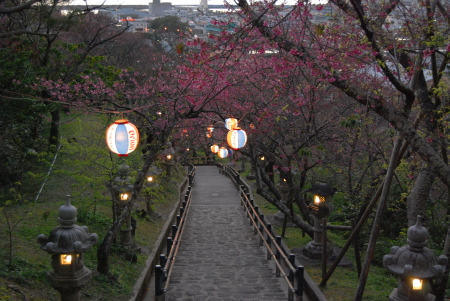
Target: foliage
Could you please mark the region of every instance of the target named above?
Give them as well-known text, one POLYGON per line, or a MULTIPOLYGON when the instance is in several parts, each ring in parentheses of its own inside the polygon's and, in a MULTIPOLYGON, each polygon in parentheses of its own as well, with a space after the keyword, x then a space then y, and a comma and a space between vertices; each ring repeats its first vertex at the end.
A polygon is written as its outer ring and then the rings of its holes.
POLYGON ((186 22, 182 22, 179 17, 175 16, 163 16, 165 17, 156 18, 149 23, 150 28, 161 33, 170 32, 175 34, 179 34, 184 32, 187 29, 188 25, 186 22))
POLYGON ((20 181, 24 173, 28 172, 32 166, 36 165, 45 154, 46 146, 41 139, 43 126, 42 114, 46 111, 45 106, 41 103, 22 97, 33 92, 26 86, 34 81, 40 70, 32 69, 33 54, 28 45, 19 39, 15 39, 17 43, 11 48, 0 48, 0 60, 2 64, 0 71, 0 138, 2 142, 0 149, 0 187, 5 191, 14 186, 14 183, 20 181))

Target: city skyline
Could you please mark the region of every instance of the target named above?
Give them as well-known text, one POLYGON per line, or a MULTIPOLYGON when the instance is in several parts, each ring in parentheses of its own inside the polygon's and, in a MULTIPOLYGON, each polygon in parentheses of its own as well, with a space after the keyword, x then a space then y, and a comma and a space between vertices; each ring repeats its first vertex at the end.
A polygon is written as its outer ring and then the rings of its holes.
MULTIPOLYGON (((89 0, 83 1, 85 0, 75 0, 70 3, 76 5, 82 5, 86 4, 86 2, 90 5, 99 5, 103 3, 106 5, 147 5, 153 2, 152 0, 89 0)), ((161 3, 172 3, 172 5, 185 5, 194 6, 200 4, 200 0, 161 0, 161 3)), ((224 0, 208 0, 208 5, 224 5, 224 0)), ((322 2, 328 2, 328 0, 312 0, 311 3, 316 4, 322 2)), ((286 3, 291 5, 297 2, 296 0, 287 0, 286 3)), ((228 2, 233 4, 235 0, 227 0, 228 2)), ((283 1, 278 1, 281 3, 283 1)))

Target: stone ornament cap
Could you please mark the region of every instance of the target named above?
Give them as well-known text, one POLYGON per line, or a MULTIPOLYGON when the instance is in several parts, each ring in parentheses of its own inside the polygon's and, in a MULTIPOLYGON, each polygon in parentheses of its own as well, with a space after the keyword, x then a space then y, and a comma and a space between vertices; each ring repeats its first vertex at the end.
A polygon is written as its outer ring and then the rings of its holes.
POLYGON ((312 185, 311 192, 313 194, 325 197, 331 196, 335 194, 336 190, 337 189, 330 186, 326 183, 315 183, 312 185))
POLYGON ((147 176, 151 176, 155 175, 156 176, 162 174, 163 170, 160 168, 154 165, 152 165, 149 169, 147 175, 147 176))
POLYGON ((58 211, 59 215, 58 219, 60 226, 52 230, 48 238, 43 234, 38 235, 37 239, 41 248, 51 254, 75 253, 74 252, 80 253, 92 247, 98 240, 98 235, 94 233, 89 233, 88 227, 75 225, 77 218, 77 210, 70 202, 70 197, 68 194, 66 203, 60 207, 58 211))
POLYGON ((437 259, 432 250, 431 250, 426 247, 429 236, 427 229, 421 225, 422 216, 417 216, 416 224, 408 228, 407 235, 407 244, 401 247, 395 246, 391 248, 390 253, 383 257, 383 266, 391 272, 399 276, 408 277, 415 277, 425 279, 429 279, 441 277, 447 263, 447 257, 443 255, 439 256, 437 259))
POLYGON ((164 154, 174 154, 175 152, 175 151, 172 146, 172 143, 171 142, 167 142, 166 145, 166 147, 164 151, 163 150, 164 154))
POLYGON ((61 206, 58 210, 58 220, 62 228, 71 228, 76 223, 77 219, 77 210, 70 202, 70 197, 68 194, 65 204, 61 206))
POLYGON ((114 183, 112 187, 114 190, 118 192, 123 191, 132 191, 134 187, 133 184, 130 184, 131 180, 130 173, 130 168, 127 164, 123 164, 118 167, 118 176, 115 178, 114 183))
POLYGON ((119 176, 124 178, 125 177, 129 176, 130 172, 130 168, 127 164, 123 164, 118 167, 118 172, 119 176))
POLYGON ((422 216, 418 215, 416 220, 416 224, 408 228, 407 233, 407 243, 409 246, 411 250, 419 251, 428 245, 427 244, 427 243, 429 236, 428 230, 424 227, 423 227, 421 223, 422 219, 422 216))

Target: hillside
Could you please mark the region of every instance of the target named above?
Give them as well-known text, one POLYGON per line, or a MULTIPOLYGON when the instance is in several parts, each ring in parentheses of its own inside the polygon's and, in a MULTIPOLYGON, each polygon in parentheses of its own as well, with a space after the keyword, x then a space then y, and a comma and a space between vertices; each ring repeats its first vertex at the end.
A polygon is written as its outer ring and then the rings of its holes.
POLYGON ((38 164, 24 176, 17 190, 17 198, 4 207, 0 216, 1 229, 0 234, 0 300, 18 300, 41 301, 59 300, 59 293, 51 287, 45 276, 51 268, 51 255, 40 249, 36 239, 39 234, 49 235, 50 231, 58 226, 58 208, 65 203, 66 195, 70 195, 72 205, 78 209, 78 225, 88 227, 90 232, 99 234, 99 241, 96 246, 85 252, 85 264, 93 273, 93 278, 82 291, 82 300, 95 300, 122 301, 128 298, 135 282, 142 270, 148 255, 164 223, 164 219, 172 209, 177 196, 177 186, 185 174, 181 166, 177 166, 170 179, 160 182, 161 188, 159 196, 153 195, 156 210, 162 218, 156 216, 142 216, 142 209, 147 208, 142 196, 137 201, 133 216, 136 220, 136 230, 134 240, 141 248, 141 254, 137 254, 137 262, 133 263, 125 259, 118 243, 113 247, 110 258, 111 270, 115 279, 109 279, 96 273, 96 254, 97 248, 113 221, 112 206, 112 195, 106 184, 114 178, 117 166, 125 162, 131 167, 133 178, 142 161, 137 152, 124 159, 110 155, 104 141, 104 132, 110 120, 103 116, 77 116, 69 115, 62 126, 62 146, 55 159, 52 153, 42 154, 38 164))

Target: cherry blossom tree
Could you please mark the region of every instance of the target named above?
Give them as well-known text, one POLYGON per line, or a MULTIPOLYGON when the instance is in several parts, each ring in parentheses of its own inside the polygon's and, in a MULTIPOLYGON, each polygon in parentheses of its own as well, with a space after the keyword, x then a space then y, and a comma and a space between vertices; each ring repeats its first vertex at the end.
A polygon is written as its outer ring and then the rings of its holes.
MULTIPOLYGON (((324 81, 340 90, 362 107, 367 108, 387 121, 398 133, 399 137, 421 157, 423 164, 408 200, 408 216, 411 223, 416 214, 425 214, 426 204, 423 200, 428 198, 435 174, 448 187, 450 187, 450 170, 447 164, 445 142, 445 125, 440 122, 446 115, 446 90, 443 79, 443 72, 449 60, 449 40, 445 38, 449 23, 448 4, 440 1, 423 1, 415 5, 409 6, 400 1, 387 1, 380 4, 367 1, 350 1, 332 0, 328 2, 336 9, 335 19, 323 24, 310 23, 311 9, 307 2, 299 2, 291 9, 290 16, 296 19, 298 27, 283 26, 282 22, 274 23, 278 16, 268 13, 271 7, 269 3, 261 3, 257 9, 251 8, 246 0, 241 0, 237 2, 241 8, 249 31, 256 29, 263 38, 275 44, 292 58, 292 65, 311 69, 322 77, 324 81), (391 27, 390 18, 401 21, 401 27, 391 27), (427 81, 424 69, 430 69, 431 80, 427 81)), ((382 216, 386 206, 386 200, 381 200, 369 248, 371 252, 378 235, 382 216)), ((356 300, 361 300, 365 277, 363 276, 357 291, 356 300)), ((370 263, 371 253, 366 261, 370 263)), ((366 267, 364 273, 369 272, 366 267)))

